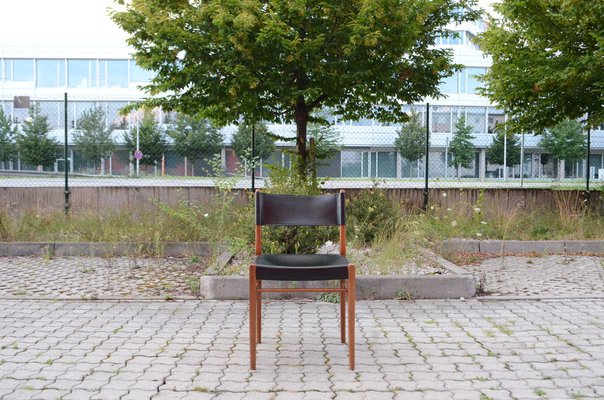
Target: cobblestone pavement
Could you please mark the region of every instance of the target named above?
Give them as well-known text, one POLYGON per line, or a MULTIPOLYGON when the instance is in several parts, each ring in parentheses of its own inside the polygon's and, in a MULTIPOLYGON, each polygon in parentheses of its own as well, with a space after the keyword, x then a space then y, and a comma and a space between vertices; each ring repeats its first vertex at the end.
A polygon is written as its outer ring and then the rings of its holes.
POLYGON ((265 302, 263 342, 259 347, 257 372, 248 370, 247 302, 180 301, 176 302, 76 302, 0 300, 0 398, 5 399, 277 399, 379 399, 557 399, 604 398, 604 300, 566 300, 462 301, 385 301, 359 302, 357 308, 357 368, 353 373, 347 369, 347 347, 339 343, 337 312, 338 305, 315 301, 295 302, 291 301, 265 302))
POLYGON ((188 297, 193 298, 199 287, 199 277, 204 268, 204 259, 194 263, 187 259, 120 257, 103 258, 97 257, 66 257, 45 259, 38 257, 0 257, 0 298, 22 297, 35 298, 56 298, 89 299, 117 298, 122 299, 156 297, 154 298, 188 297))
POLYGON ((493 296, 595 296, 604 296, 604 257, 598 257, 555 255, 556 256, 533 257, 526 257, 510 256, 487 259, 477 265, 462 266, 463 268, 477 275, 478 281, 482 281, 485 294, 493 296))

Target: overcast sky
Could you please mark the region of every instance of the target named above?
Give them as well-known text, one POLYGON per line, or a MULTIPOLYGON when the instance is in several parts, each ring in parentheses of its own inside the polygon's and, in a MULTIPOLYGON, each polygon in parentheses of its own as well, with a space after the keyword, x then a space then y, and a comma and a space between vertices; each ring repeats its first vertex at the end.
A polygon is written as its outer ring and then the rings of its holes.
MULTIPOLYGON (((42 46, 64 42, 73 45, 85 45, 97 47, 122 47, 127 36, 108 18, 107 9, 117 7, 112 0, 2 0, 2 21, 0 25, 0 43, 4 45, 30 45, 42 46)), ((483 7, 489 4, 494 0, 478 0, 483 7)))

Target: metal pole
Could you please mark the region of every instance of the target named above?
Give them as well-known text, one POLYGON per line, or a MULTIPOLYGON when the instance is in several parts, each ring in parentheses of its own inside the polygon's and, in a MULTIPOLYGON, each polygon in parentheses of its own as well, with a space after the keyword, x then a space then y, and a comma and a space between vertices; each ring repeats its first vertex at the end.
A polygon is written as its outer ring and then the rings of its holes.
MULTIPOLYGON (((586 204, 588 204, 590 199, 590 183, 589 172, 590 166, 589 166, 591 139, 591 127, 592 126, 588 125, 587 130, 587 138, 586 155, 587 159, 586 168, 586 190, 584 194, 584 199, 586 204)), ((589 114, 588 117, 589 119, 589 114)))
POLYGON ((65 214, 68 214, 70 207, 70 193, 68 181, 68 146, 68 95, 65 91, 64 96, 64 161, 65 179, 64 198, 65 196, 64 205, 64 210, 65 214))
POLYGON ((522 189, 523 185, 523 181, 524 159, 524 132, 522 132, 521 137, 521 146, 520 165, 520 186, 522 189))
MULTIPOLYGON (((136 134, 136 150, 138 153, 139 149, 139 118, 138 111, 136 117, 137 117, 136 134)), ((140 167, 140 161, 137 157, 136 159, 136 176, 139 177, 140 167)))
POLYGON ((428 102, 426 105, 426 136, 425 159, 425 183, 423 195, 424 195, 423 204, 423 210, 426 211, 427 209, 429 198, 428 184, 429 170, 429 151, 430 125, 429 116, 430 106, 428 102))
POLYGON ((504 181, 507 181, 508 174, 507 171, 507 128, 504 133, 504 156, 503 160, 504 164, 503 167, 504 171, 504 181))
POLYGON ((255 192, 255 139, 255 122, 253 122, 252 125, 252 130, 251 157, 251 161, 250 165, 251 169, 251 188, 252 192, 255 192))

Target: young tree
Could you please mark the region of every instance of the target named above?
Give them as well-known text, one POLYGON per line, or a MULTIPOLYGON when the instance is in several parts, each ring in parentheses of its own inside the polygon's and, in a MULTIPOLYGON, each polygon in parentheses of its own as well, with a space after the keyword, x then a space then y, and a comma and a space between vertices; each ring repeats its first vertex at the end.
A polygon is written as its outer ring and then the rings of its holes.
POLYGON ((427 96, 440 97, 439 82, 453 73, 457 65, 453 63, 450 50, 434 47, 436 36, 447 34, 446 24, 476 19, 479 13, 468 9, 476 4, 474 0, 441 0, 437 1, 391 0, 376 1, 354 0, 311 1, 253 0, 208 0, 196 2, 186 1, 142 0, 127 2, 120 0, 121 10, 112 12, 112 19, 131 36, 128 42, 134 49, 134 57, 139 65, 156 72, 154 79, 145 88, 149 96, 145 103, 168 110, 176 109, 188 114, 199 114, 225 124, 249 117, 270 122, 295 122, 299 178, 305 179, 308 158, 307 127, 320 109, 329 108, 346 119, 354 120, 364 117, 393 122, 399 121, 405 116, 400 103, 414 103, 427 96))
POLYGON ((192 168, 192 175, 195 175, 195 162, 202 158, 208 159, 221 150, 224 138, 220 131, 215 127, 206 119, 180 114, 177 115, 174 128, 168 130, 167 134, 174 140, 174 148, 177 153, 186 158, 186 162, 191 162, 192 168))
POLYGON ((56 159, 59 143, 56 139, 49 137, 50 128, 48 122, 48 117, 40 113, 39 107, 37 104, 29 109, 29 116, 24 122, 21 130, 17 135, 16 140, 21 159, 26 163, 37 166, 39 171, 44 167, 52 166, 56 159))
POLYGON ((588 115, 588 125, 597 125, 604 122, 603 71, 604 8, 601 2, 588 0, 566 1, 536 0, 503 0, 493 5, 498 17, 490 19, 488 31, 479 36, 479 43, 484 52, 492 57, 492 65, 484 77, 485 88, 482 93, 498 104, 512 117, 509 127, 516 132, 527 131, 540 132, 567 118, 578 119, 588 115))
POLYGON ((503 165, 506 164, 508 167, 517 165, 520 163, 521 155, 521 147, 518 138, 511 132, 507 132, 501 128, 497 130, 492 143, 486 150, 486 158, 493 164, 503 165), (505 154, 505 163, 504 162, 504 152, 505 154))
POLYGON ((472 127, 466 124, 465 116, 461 115, 458 119, 455 125, 455 129, 453 138, 450 143, 449 147, 449 151, 453 157, 451 164, 457 168, 458 178, 461 178, 461 168, 469 168, 475 160, 474 146, 472 142, 473 136, 471 135, 472 131, 472 127))
POLYGON ((581 123, 575 120, 564 120, 552 128, 543 132, 540 142, 540 146, 554 157, 558 159, 559 165, 558 171, 560 178, 562 175, 562 169, 560 161, 563 160, 569 163, 574 163, 585 158, 586 150, 586 140, 581 123))
POLYGON ((96 107, 84 111, 78 122, 78 127, 73 134, 73 141, 78 151, 87 162, 92 162, 95 170, 97 164, 110 155, 114 148, 115 144, 112 135, 113 128, 107 126, 105 113, 101 107, 96 107))
MULTIPOLYGON (((145 110, 141 121, 138 127, 139 149, 143 153, 143 157, 139 162, 147 167, 152 165, 156 165, 157 161, 161 159, 166 149, 166 135, 160 128, 152 112, 148 110, 145 110)), ((124 139, 128 153, 132 156, 136 150, 137 127, 133 126, 130 130, 124 134, 124 139)))
POLYGON ((253 161, 251 155, 252 126, 246 123, 240 124, 236 132, 233 136, 231 142, 231 146, 239 158, 246 161, 247 166, 255 165, 258 159, 267 160, 275 150, 275 137, 270 133, 266 124, 262 122, 257 122, 254 127, 255 128, 254 133, 255 138, 254 145, 254 152, 255 158, 253 161))
MULTIPOLYGON (((316 146, 315 153, 316 160, 326 160, 336 155, 339 150, 341 139, 339 133, 334 130, 332 126, 322 125, 313 123, 308 125, 308 136, 314 140, 316 146)), ((316 171, 310 171, 310 173, 316 175, 316 171)))
MULTIPOLYGON (((401 155, 411 163, 418 161, 425 155, 426 149, 426 136, 425 129, 421 123, 419 114, 412 112, 409 121, 403 124, 400 129, 397 130, 397 137, 394 143, 395 147, 401 155)), ((419 174, 419 161, 417 166, 419 174)))
POLYGON ((2 163, 2 168, 4 168, 4 163, 13 159, 16 154, 15 140, 16 130, 9 116, 6 116, 2 107, 0 107, 0 163, 2 163))

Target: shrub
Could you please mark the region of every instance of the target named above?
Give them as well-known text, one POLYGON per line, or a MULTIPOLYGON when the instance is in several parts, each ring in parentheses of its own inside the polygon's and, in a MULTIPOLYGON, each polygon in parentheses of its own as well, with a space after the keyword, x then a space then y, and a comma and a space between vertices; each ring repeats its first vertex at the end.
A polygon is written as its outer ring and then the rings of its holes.
POLYGON ((384 190, 375 187, 371 189, 360 191, 359 195, 348 200, 346 209, 348 231, 353 237, 354 241, 363 244, 370 244, 379 236, 386 238, 391 237, 396 228, 396 222, 399 216, 399 209, 397 204, 390 198, 389 198, 384 190))

